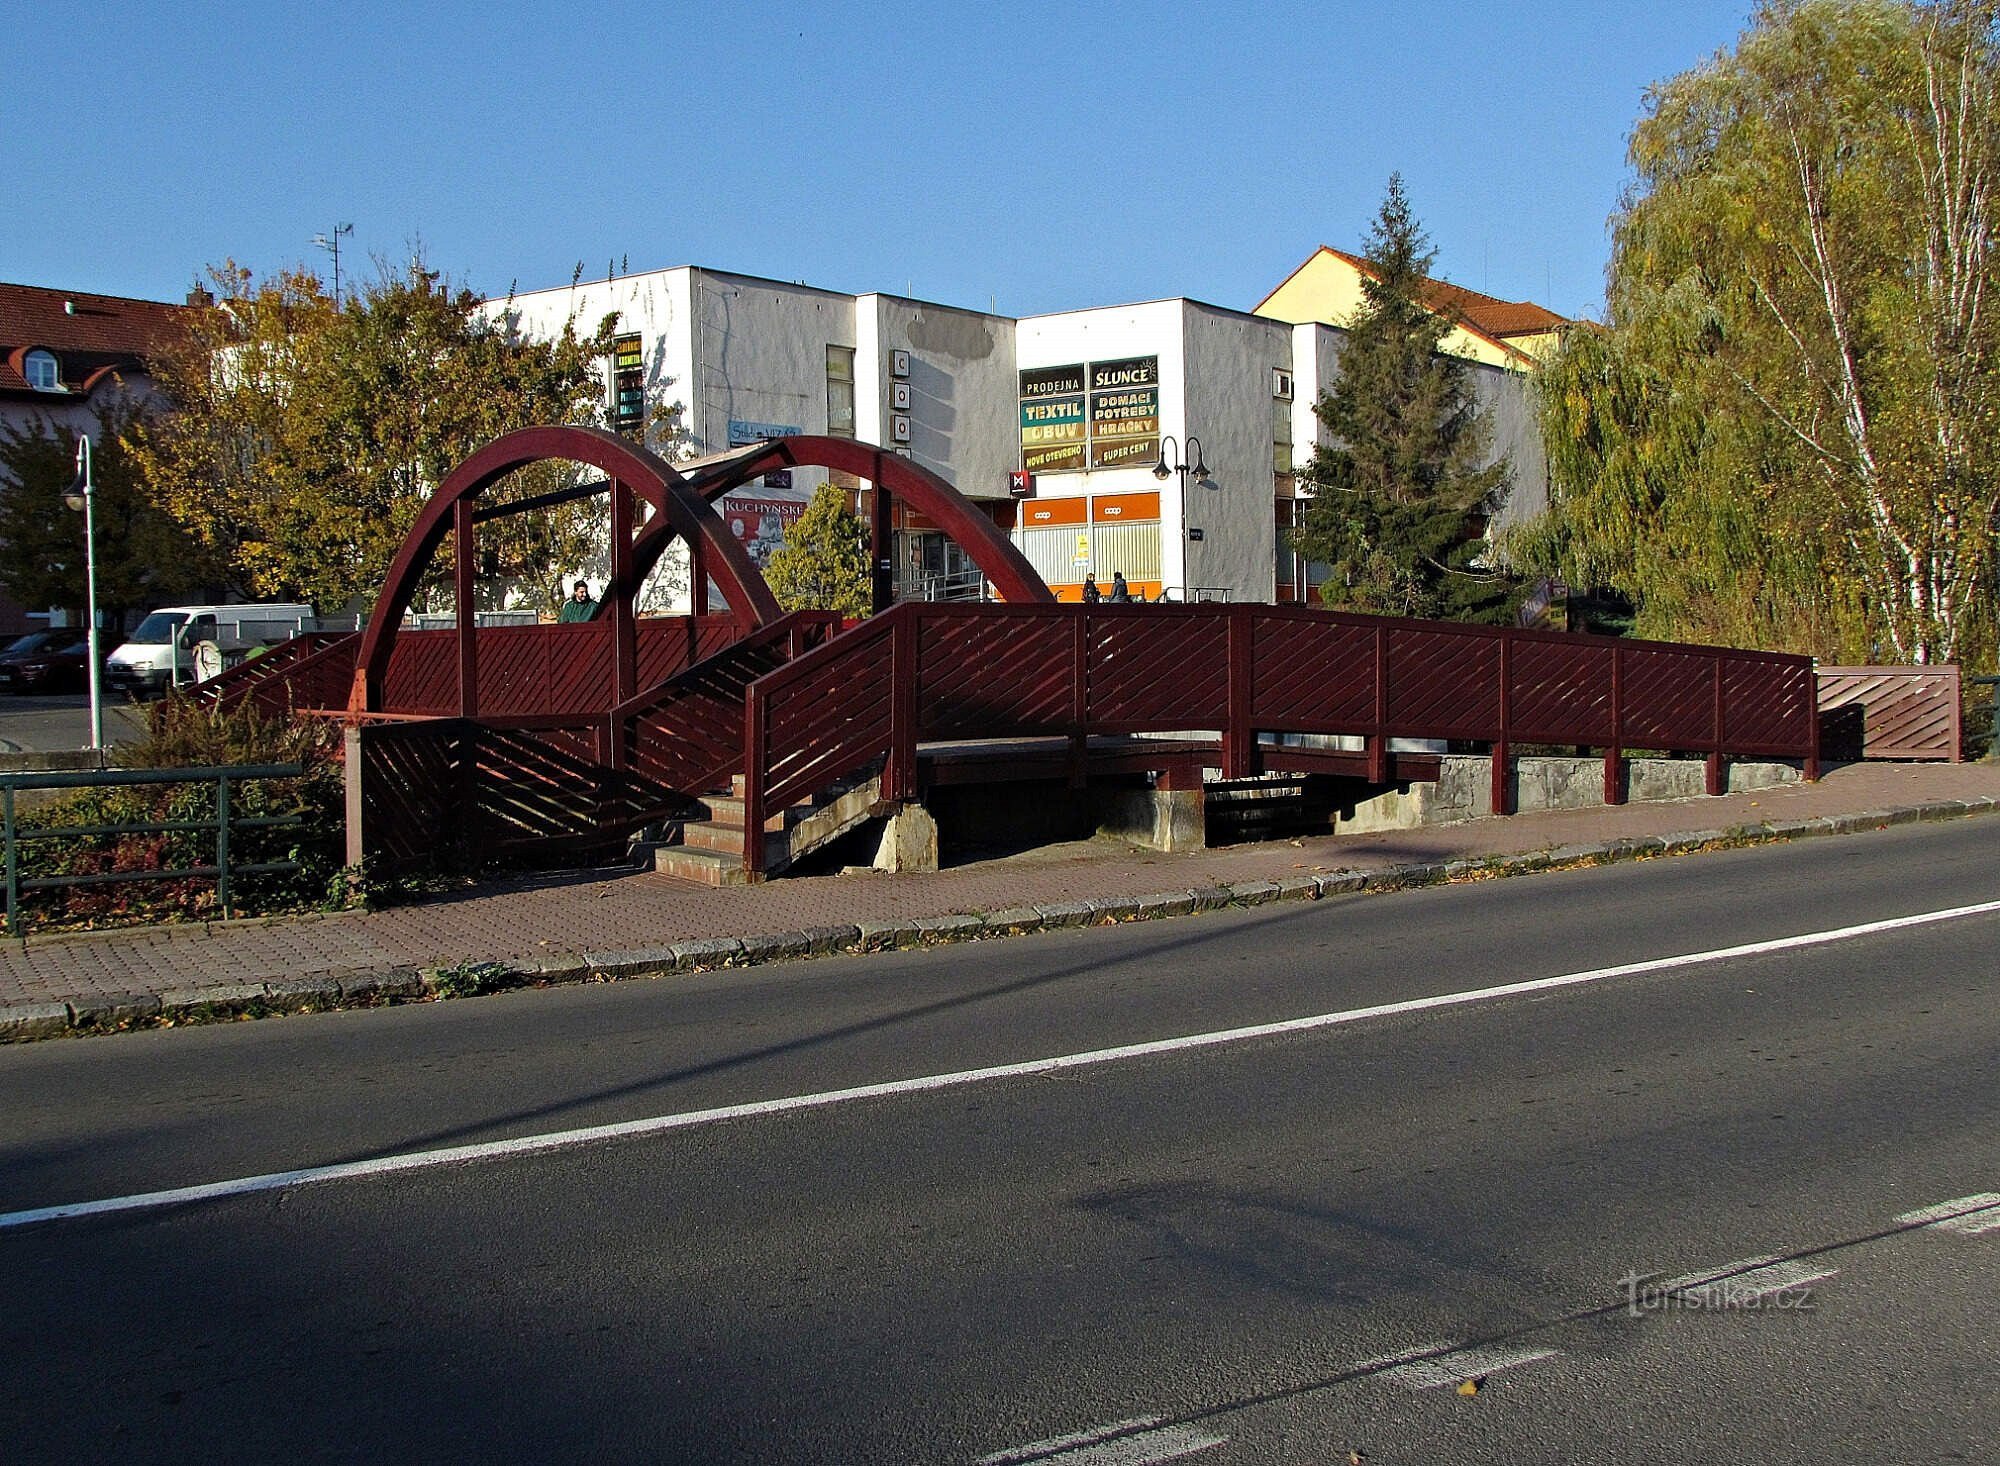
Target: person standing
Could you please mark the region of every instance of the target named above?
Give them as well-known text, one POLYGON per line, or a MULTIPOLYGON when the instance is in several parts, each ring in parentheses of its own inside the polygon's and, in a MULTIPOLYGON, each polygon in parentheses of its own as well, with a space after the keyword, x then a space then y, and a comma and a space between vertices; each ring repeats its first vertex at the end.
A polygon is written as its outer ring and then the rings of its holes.
POLYGON ((1118 604, 1130 604, 1133 598, 1126 581, 1121 572, 1114 572, 1112 587, 1108 598, 1111 603, 1118 604))
POLYGON ((1082 587, 1081 596, 1082 601, 1087 604, 1097 604, 1102 598, 1102 594, 1095 580, 1094 574, 1087 574, 1082 587))
POLYGON ((598 608, 598 602, 591 597, 588 581, 579 580, 574 585, 571 597, 563 603, 558 619, 559 623, 588 622, 594 617, 598 608))

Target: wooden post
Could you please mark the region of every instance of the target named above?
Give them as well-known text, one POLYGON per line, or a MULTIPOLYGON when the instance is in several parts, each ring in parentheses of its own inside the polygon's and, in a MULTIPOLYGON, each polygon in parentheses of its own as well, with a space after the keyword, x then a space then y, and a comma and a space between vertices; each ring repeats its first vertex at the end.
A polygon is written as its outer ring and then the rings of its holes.
POLYGON ((1512 783, 1510 777, 1511 748, 1510 743, 1511 663, 1512 637, 1503 628, 1498 643, 1498 704, 1499 738, 1492 744, 1490 770, 1491 811, 1497 815, 1510 815, 1515 812, 1512 783))
POLYGON ((744 868, 753 881, 760 879, 765 871, 765 843, 762 837, 765 823, 764 800, 767 716, 766 695, 753 684, 746 691, 743 773, 744 825, 744 868))
POLYGON ((1626 802, 1627 793, 1622 743, 1622 653, 1615 641, 1611 648, 1611 739, 1604 756, 1604 802, 1608 805, 1619 805, 1626 802))
POLYGON ((696 536, 689 541, 691 587, 690 612, 691 618, 709 615, 709 583, 702 537, 696 536))
POLYGON ((1713 746, 1707 760, 1706 773, 1706 792, 1711 796, 1719 796, 1725 792, 1724 739, 1725 735, 1723 662, 1721 656, 1714 656, 1712 660, 1713 706, 1713 746))
POLYGON ((459 695, 459 715, 466 718, 476 717, 478 708, 475 592, 476 582, 476 538, 473 497, 459 498, 453 506, 455 545, 454 585, 456 606, 459 695))
POLYGON ((917 624, 913 615, 914 607, 899 608, 892 629, 890 745, 883 798, 900 802, 916 799, 915 756, 919 674, 917 624))
POLYGON ((612 493, 610 593, 613 652, 613 704, 620 704, 636 694, 636 631, 634 609, 637 588, 631 582, 633 564, 634 496, 628 484, 614 480, 612 493))
POLYGON ((1059 612, 1069 616, 1068 655, 1071 685, 1071 707, 1067 785, 1073 789, 1081 789, 1086 781, 1088 747, 1089 693, 1089 607, 1079 604, 1073 612, 1059 612))
POLYGON ((1375 627, 1374 632, 1374 650, 1373 665, 1374 689, 1373 726, 1365 741, 1367 764, 1366 778, 1373 784, 1387 784, 1389 775, 1389 755, 1386 729, 1388 702, 1388 666, 1385 628, 1375 627))
MULTIPOLYGON (((1806 782, 1816 782, 1821 778, 1820 759, 1820 720, 1818 702, 1818 673, 1816 664, 1808 670, 1805 695, 1807 704, 1808 740, 1803 776, 1806 782)), ((2000 723, 2000 687, 1996 687, 1996 723, 2000 723)), ((1996 751, 2000 751, 2000 740, 1996 740, 1996 751)))
POLYGON ((1225 607, 1227 626, 1227 718, 1223 743, 1223 776, 1226 780, 1247 778, 1256 771, 1255 733, 1252 725, 1253 625, 1250 619, 1251 604, 1241 603, 1225 607))

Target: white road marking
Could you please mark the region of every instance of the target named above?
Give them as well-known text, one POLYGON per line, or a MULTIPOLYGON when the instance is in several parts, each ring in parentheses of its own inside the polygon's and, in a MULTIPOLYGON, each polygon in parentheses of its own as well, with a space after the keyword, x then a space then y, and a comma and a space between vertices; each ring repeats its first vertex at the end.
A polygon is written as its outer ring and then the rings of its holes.
POLYGON ((1155 1415, 1126 1419, 1065 1436, 1041 1440, 980 1458, 975 1466, 1014 1466, 1018 1463, 1041 1459, 1063 1450, 1100 1443, 1108 1437, 1158 1425, 1161 1419, 1155 1415))
POLYGON ((1898 1225, 1939 1230, 1967 1236, 1974 1236, 2000 1229, 2000 1193, 1981 1193, 1902 1214, 1895 1219, 1898 1225))
POLYGON ((1056 1466, 1140 1466, 1182 1458, 1226 1443, 1227 1437, 1209 1436, 1186 1426, 1168 1426, 1133 1434, 1134 1429, 1155 1425, 1159 1417, 1138 1417, 1071 1435, 1036 1442, 981 1458, 977 1466, 1021 1466, 1021 1462, 1052 1463, 1056 1466))
POLYGON ((1504 1371, 1556 1357, 1560 1351, 1553 1349, 1492 1349, 1464 1348, 1434 1357, 1423 1358, 1385 1371, 1379 1377, 1414 1391, 1424 1391, 1455 1386, 1467 1380, 1479 1379, 1504 1371))
POLYGON ((1649 1284, 1644 1293, 1655 1299, 1673 1298, 1709 1309, 1738 1308, 1778 1294, 1793 1292, 1838 1275, 1838 1268, 1824 1268, 1798 1261, 1778 1261, 1762 1256, 1649 1284))
POLYGON ((1615 979, 1806 948, 2000 911, 1998 900, 1775 939, 1281 1021, 1019 1062, 474 1144, 292 1170, 143 1193, 0 1213, 0 1229, 124 1211, 160 1208, 323 1183, 540 1153, 587 1144, 659 1134, 713 1123, 803 1111, 862 1100, 909 1095, 1320 1030, 1376 1019, 1450 1008, 1592 984, 1615 979))

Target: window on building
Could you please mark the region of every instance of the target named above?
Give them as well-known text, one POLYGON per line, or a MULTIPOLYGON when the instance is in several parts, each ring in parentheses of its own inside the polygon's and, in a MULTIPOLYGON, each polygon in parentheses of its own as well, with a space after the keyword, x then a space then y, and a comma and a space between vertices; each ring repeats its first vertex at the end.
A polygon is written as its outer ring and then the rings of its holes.
POLYGON ((826 351, 827 407, 827 433, 833 436, 854 437, 856 429, 855 402, 855 348, 828 344, 826 351))
POLYGON ((37 348, 28 352, 24 360, 23 368, 25 379, 30 387, 38 391, 55 392, 62 390, 58 360, 52 353, 44 349, 37 348))
POLYGON ((645 427, 644 361, 641 336, 635 334, 616 337, 613 342, 613 387, 612 426, 615 432, 642 438, 645 427))
POLYGON ((1288 397, 1273 399, 1273 464, 1275 474, 1283 477, 1294 472, 1292 417, 1292 404, 1288 397))

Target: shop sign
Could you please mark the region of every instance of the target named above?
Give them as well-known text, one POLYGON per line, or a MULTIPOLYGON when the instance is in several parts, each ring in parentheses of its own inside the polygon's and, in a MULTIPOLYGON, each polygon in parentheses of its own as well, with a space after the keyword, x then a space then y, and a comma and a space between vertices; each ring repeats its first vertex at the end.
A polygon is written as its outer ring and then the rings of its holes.
POLYGON ((1072 365, 1024 370, 1020 372, 1020 398, 1027 399, 1082 393, 1085 389, 1086 364, 1078 363, 1072 365))
POLYGON ((1159 456, 1159 440, 1155 437, 1139 439, 1122 439, 1099 440, 1092 445, 1092 468, 1130 467, 1143 463, 1157 463, 1159 456))
POLYGON ((1082 441, 1072 443, 1043 446, 1024 447, 1023 454, 1024 467, 1032 474, 1082 470, 1087 466, 1086 446, 1082 441))
POLYGON ((1159 382, 1159 357, 1152 356, 1092 364, 1090 371, 1090 387, 1093 392, 1145 386, 1157 386, 1159 382))
POLYGON ((1159 395, 1157 387, 1095 392, 1091 396, 1091 435, 1095 439, 1139 437, 1157 437, 1159 430, 1159 395))
MULTIPOLYGON (((729 445, 732 449, 772 439, 801 435, 803 430, 797 425, 785 425, 729 419, 727 424, 729 445)), ((759 485, 768 489, 789 491, 792 486, 792 473, 790 469, 774 469, 763 476, 753 487, 759 485)))
POLYGON ((1024 447, 1052 443, 1083 442, 1085 438, 1085 397, 1081 394, 1033 401, 1023 401, 1020 405, 1021 440, 1024 447))

